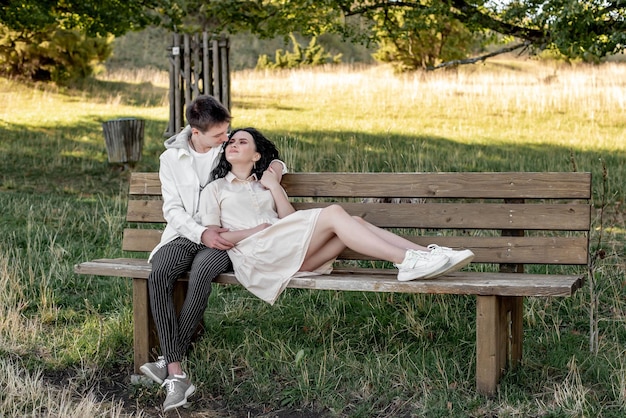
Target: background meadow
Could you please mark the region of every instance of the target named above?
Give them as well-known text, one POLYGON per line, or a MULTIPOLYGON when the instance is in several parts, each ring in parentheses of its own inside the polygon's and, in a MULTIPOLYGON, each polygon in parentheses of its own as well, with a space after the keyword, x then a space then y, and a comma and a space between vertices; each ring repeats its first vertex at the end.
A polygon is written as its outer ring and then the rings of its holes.
MULTIPOLYGON (((187 360, 198 390, 189 409, 178 411, 183 416, 343 416, 366 417, 430 416, 623 416, 626 412, 626 339, 624 183, 626 176, 626 65, 616 63, 593 67, 520 60, 500 60, 451 71, 397 75, 382 66, 349 66, 270 72, 243 70, 232 73, 233 127, 256 126, 277 142, 291 171, 590 171, 594 174, 594 224, 591 247, 606 254, 594 266, 593 288, 588 285, 570 299, 528 298, 525 303, 525 345, 522 366, 506 374, 496 397, 487 398, 474 393, 475 333, 473 298, 461 296, 342 293, 289 289, 272 308, 238 288, 215 286, 205 318, 207 331, 187 360), (590 352, 590 314, 598 320, 598 351, 590 352)), ((167 74, 154 70, 115 70, 68 90, 38 85, 25 86, 0 78, 0 387, 0 416, 157 416, 164 395, 157 387, 133 386, 128 379, 132 369, 131 285, 128 279, 76 276, 72 265, 88 259, 120 256, 129 172, 107 163, 101 122, 119 117, 139 117, 146 120, 144 153, 135 171, 157 171, 167 119, 167 74)))

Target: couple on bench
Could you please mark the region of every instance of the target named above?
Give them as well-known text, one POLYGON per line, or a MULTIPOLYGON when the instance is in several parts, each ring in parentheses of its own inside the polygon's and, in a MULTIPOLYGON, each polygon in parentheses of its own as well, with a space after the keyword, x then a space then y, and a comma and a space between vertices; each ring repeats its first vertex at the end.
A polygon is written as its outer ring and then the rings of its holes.
POLYGON ((199 96, 187 108, 186 115, 189 126, 165 142, 166 150, 161 156, 159 175, 162 184, 163 210, 167 225, 160 242, 150 255, 152 270, 149 277, 150 304, 163 355, 155 361, 141 366, 141 372, 168 389, 163 409, 167 411, 184 405, 196 389, 180 365, 189 348, 193 334, 202 318, 211 290, 211 281, 221 273, 233 269, 239 282, 252 293, 272 305, 294 276, 310 274, 329 274, 336 257, 347 247, 356 252, 393 262, 398 270, 398 280, 430 279, 461 268, 471 262, 474 256, 471 250, 456 250, 435 245, 423 247, 349 214, 339 205, 296 211, 291 204, 280 182, 286 170, 273 143, 255 128, 238 129, 229 134, 231 118, 229 111, 211 96, 199 96), (180 275, 189 271, 189 287, 181 312, 176 316, 172 295, 174 284, 180 275))

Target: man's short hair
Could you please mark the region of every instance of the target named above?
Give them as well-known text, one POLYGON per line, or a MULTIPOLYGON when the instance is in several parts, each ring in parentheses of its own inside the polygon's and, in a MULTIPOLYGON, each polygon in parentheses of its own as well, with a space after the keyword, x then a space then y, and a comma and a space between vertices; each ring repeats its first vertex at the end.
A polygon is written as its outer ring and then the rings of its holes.
POLYGON ((187 121, 190 126, 199 130, 205 132, 215 125, 225 123, 225 122, 230 123, 232 118, 230 111, 214 97, 209 95, 200 95, 193 100, 186 109, 186 115, 187 121))

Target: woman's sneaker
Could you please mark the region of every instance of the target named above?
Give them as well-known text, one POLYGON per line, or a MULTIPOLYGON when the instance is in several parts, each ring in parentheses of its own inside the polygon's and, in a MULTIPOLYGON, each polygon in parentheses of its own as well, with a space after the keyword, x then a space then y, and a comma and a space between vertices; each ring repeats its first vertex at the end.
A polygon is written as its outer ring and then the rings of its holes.
POLYGON ((163 356, 159 356, 156 362, 151 362, 143 364, 140 368, 140 371, 157 383, 161 385, 168 376, 167 362, 165 360, 163 356))
POLYGON ((470 249, 460 250, 455 250, 451 248, 439 246, 435 244, 431 244, 427 247, 431 249, 431 253, 438 254, 443 254, 449 258, 448 262, 441 271, 434 272, 424 277, 426 279, 433 278, 455 270, 458 270, 469 264, 473 259, 475 255, 470 249))
POLYGON ((448 256, 439 252, 437 253, 427 251, 409 250, 406 253, 405 258, 401 264, 395 264, 399 271, 397 277, 399 281, 408 281, 425 277, 431 274, 434 274, 441 270, 449 261, 448 256))

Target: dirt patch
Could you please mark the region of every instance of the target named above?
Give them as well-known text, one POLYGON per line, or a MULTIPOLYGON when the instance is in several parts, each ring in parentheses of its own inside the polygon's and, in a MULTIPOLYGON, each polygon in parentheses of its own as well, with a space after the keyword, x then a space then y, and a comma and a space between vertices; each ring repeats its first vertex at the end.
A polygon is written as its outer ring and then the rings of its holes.
POLYGON ((164 413, 161 406, 165 396, 163 389, 156 384, 132 384, 130 377, 130 370, 110 371, 103 373, 96 373, 87 375, 84 371, 68 370, 62 370, 43 373, 43 380, 47 386, 54 386, 60 390, 70 387, 77 397, 92 395, 97 402, 121 403, 123 412, 126 416, 158 417, 205 418, 324 418, 331 415, 307 411, 288 410, 272 411, 263 411, 261 407, 257 410, 233 411, 226 407, 221 401, 198 391, 190 398, 190 403, 186 406, 164 413))

